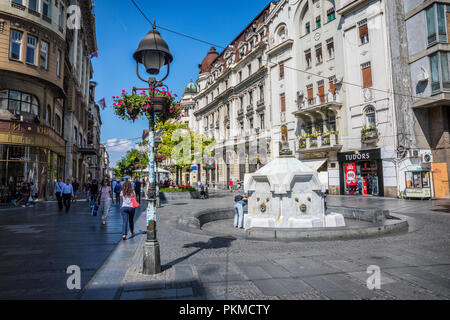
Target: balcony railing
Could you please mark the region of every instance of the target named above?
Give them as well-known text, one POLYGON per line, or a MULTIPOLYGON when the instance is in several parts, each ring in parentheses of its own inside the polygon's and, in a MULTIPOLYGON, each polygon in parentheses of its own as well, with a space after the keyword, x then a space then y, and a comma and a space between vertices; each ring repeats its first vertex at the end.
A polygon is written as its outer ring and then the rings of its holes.
POLYGON ((257 106, 261 106, 264 105, 265 101, 264 102, 264 98, 261 98, 259 101, 258 99, 257 106))
POLYGON ((342 105, 342 101, 339 95, 337 94, 331 95, 333 94, 329 94, 327 95, 321 96, 317 96, 312 99, 303 101, 299 103, 299 109, 302 110, 318 107, 324 107, 331 106, 342 105))
POLYGON ((300 152, 311 151, 321 149, 335 148, 340 145, 339 143, 339 139, 338 135, 334 134, 329 134, 331 135, 327 135, 315 137, 301 137, 299 140, 299 146, 300 152))
POLYGON ((379 137, 379 133, 377 128, 375 127, 370 127, 368 128, 364 127, 361 132, 361 141, 364 143, 370 143, 375 142, 377 141, 379 137))

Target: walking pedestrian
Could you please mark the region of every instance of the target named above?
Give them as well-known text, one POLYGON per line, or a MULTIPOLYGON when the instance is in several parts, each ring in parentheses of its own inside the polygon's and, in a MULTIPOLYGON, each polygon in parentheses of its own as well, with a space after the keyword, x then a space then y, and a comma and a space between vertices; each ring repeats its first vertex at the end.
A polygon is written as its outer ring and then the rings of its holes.
POLYGON ((84 189, 86 200, 89 204, 90 200, 90 180, 88 181, 84 184, 84 189))
POLYGON ((54 193, 56 197, 58 205, 59 211, 62 211, 63 209, 62 193, 63 191, 64 183, 63 183, 61 178, 59 178, 56 183, 54 189, 54 193))
POLYGON ((74 196, 72 202, 76 202, 78 198, 79 189, 80 185, 77 181, 76 178, 72 184, 72 185, 74 192, 74 196))
POLYGON ((115 187, 114 190, 113 190, 116 196, 116 203, 119 208, 121 203, 121 199, 120 195, 122 190, 122 186, 119 180, 118 179, 115 187))
POLYGON ((97 180, 93 180, 91 185, 90 188, 90 193, 91 197, 90 202, 90 207, 92 208, 95 204, 97 202, 98 196, 99 186, 97 180))
POLYGON ((233 190, 233 182, 230 178, 228 185, 229 185, 229 191, 232 192, 233 190))
POLYGON ((123 237, 122 237, 124 241, 127 240, 128 230, 128 226, 129 224, 132 238, 134 235, 134 222, 135 210, 133 207, 133 203, 132 199, 136 196, 134 190, 133 192, 132 186, 130 182, 126 182, 123 186, 122 190, 120 194, 120 198, 122 202, 121 213, 123 221, 122 231, 123 237))
POLYGON ((102 224, 106 226, 108 216, 109 214, 111 203, 111 201, 114 206, 114 199, 113 195, 112 190, 109 184, 109 181, 105 180, 99 191, 100 202, 100 206, 99 211, 101 214, 102 220, 102 224))
POLYGON ((237 187, 239 194, 241 191, 241 183, 239 179, 237 182, 237 187))
POLYGON ((141 186, 142 186, 140 181, 138 180, 140 179, 136 179, 134 186, 134 188, 137 199, 140 204, 141 201, 141 186))
POLYGON ((244 226, 244 208, 247 204, 248 198, 247 196, 240 196, 240 195, 235 197, 235 201, 234 208, 235 212, 234 225, 235 228, 241 228, 241 230, 244 226))
POLYGON ((63 187, 62 192, 62 197, 65 209, 66 208, 67 213, 69 212, 71 204, 71 200, 74 195, 72 184, 70 179, 68 179, 67 178, 66 183, 63 187))

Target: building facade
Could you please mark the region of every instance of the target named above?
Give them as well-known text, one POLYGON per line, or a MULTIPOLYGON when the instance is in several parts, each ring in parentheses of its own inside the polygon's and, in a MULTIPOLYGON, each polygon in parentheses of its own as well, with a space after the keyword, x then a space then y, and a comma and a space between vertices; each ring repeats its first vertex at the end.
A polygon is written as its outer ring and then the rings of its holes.
MULTIPOLYGON (((6 203, 15 197, 21 182, 32 182, 37 186, 39 198, 50 198, 53 194, 54 181, 58 178, 75 178, 81 181, 83 176, 75 176, 67 171, 67 162, 73 152, 70 146, 70 138, 68 132, 72 132, 69 123, 73 122, 69 109, 76 109, 70 99, 73 95, 73 91, 69 91, 69 80, 73 75, 69 46, 73 30, 69 30, 66 24, 68 7, 76 2, 42 0, 38 1, 22 0, 0 1, 0 76, 0 202, 6 203)), ((79 1, 80 6, 88 18, 92 16, 90 22, 91 28, 84 28, 86 33, 95 33, 94 19, 91 13, 91 1, 79 1)), ((89 82, 92 72, 91 68, 89 74, 85 73, 85 81, 89 82)), ((85 68, 90 63, 85 60, 85 68)), ((89 46, 95 49, 95 44, 89 46)))
POLYGON ((449 5, 438 1, 397 0, 393 1, 363 0, 304 0, 293 3, 282 0, 270 4, 220 53, 212 47, 202 62, 197 82, 198 90, 194 96, 185 94, 191 108, 195 100, 195 110, 187 121, 191 129, 216 139, 215 164, 206 164, 207 170, 201 170, 201 164, 193 164, 199 172, 197 180, 223 186, 230 180, 243 182, 245 176, 279 155, 281 145, 286 143, 299 159, 318 172, 322 183, 327 185, 330 194, 399 197, 448 197, 448 103, 447 90, 448 62, 447 58, 449 5), (429 74, 431 84, 426 86, 429 74), (426 34, 423 25, 428 25, 426 34))

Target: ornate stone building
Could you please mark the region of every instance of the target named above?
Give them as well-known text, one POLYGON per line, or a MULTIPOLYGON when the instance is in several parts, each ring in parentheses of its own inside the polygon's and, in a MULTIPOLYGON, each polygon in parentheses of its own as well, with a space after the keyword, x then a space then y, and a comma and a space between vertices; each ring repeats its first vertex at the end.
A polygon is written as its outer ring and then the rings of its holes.
POLYGON ((88 125, 89 83, 92 73, 92 69, 88 55, 96 50, 95 25, 91 1, 51 1, 10 0, 0 1, 0 202, 10 202, 15 196, 22 181, 32 182, 37 186, 40 198, 50 198, 53 194, 54 181, 58 178, 75 178, 81 181, 86 178, 82 160, 84 154, 82 147, 87 146, 88 125), (66 23, 68 7, 72 4, 78 4, 82 10, 83 22, 83 31, 68 30, 66 23), (79 149, 73 147, 74 134, 73 128, 75 124, 79 128, 76 139, 79 149), (73 49, 75 43, 81 43, 79 47, 83 46, 84 51, 80 52, 73 49), (81 38, 74 35, 82 32, 81 38))

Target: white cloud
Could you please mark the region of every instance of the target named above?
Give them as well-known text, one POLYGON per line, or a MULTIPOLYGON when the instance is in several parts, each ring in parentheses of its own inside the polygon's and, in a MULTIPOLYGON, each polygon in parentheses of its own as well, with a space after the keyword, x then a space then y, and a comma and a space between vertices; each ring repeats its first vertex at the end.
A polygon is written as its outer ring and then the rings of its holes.
POLYGON ((131 141, 126 139, 119 139, 115 138, 107 141, 107 144, 108 152, 122 153, 127 152, 132 149, 133 145, 131 141))

